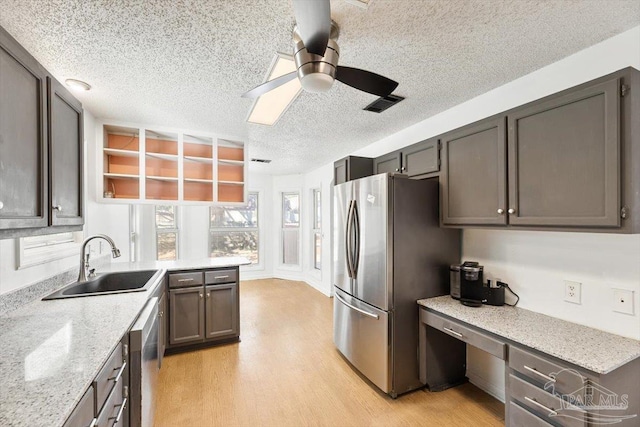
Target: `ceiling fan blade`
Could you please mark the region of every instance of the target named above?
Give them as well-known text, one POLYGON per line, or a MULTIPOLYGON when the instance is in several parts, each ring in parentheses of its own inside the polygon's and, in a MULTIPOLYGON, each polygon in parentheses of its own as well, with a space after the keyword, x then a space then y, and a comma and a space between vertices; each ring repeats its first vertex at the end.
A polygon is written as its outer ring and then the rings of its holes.
POLYGON ((331 29, 330 0, 293 0, 294 11, 297 28, 298 33, 309 53, 315 54, 323 56, 325 52, 329 38, 331 29))
POLYGON ((356 89, 363 91, 382 97, 388 96, 395 90, 399 83, 375 73, 360 69, 350 67, 338 66, 336 72, 336 79, 356 89))
POLYGON ((297 72, 293 71, 268 81, 242 94, 242 98, 256 98, 270 91, 287 83, 297 77, 297 72))

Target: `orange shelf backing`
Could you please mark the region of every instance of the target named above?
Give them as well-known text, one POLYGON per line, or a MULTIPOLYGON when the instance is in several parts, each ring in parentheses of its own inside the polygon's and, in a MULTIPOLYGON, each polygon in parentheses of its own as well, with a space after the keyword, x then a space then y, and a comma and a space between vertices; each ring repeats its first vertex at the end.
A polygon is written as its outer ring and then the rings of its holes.
POLYGON ((211 183, 185 182, 184 185, 184 199, 190 201, 213 201, 213 187, 211 183))
POLYGON ((146 152, 151 153, 156 153, 176 155, 178 154, 178 146, 177 141, 163 140, 156 139, 150 138, 145 139, 146 148, 146 152))
POLYGON ((176 182, 159 181, 148 179, 146 181, 146 199, 161 200, 178 200, 178 183, 176 182))
POLYGON ((176 161, 167 160, 149 157, 146 157, 146 176, 156 176, 178 178, 178 162, 176 161))
POLYGON ((244 182, 244 169, 242 165, 234 165, 218 164, 218 180, 223 181, 244 182))
POLYGON ((240 185, 236 185, 218 184, 218 201, 223 202, 244 202, 244 186, 240 185))
POLYGON ((136 135, 135 137, 131 136, 124 135, 108 134, 107 139, 107 148, 118 149, 133 151, 139 151, 139 139, 136 135))
POLYGON ((184 177, 188 179, 212 179, 212 165, 210 164, 185 161, 184 164, 184 177))
POLYGON ((139 199, 139 180, 135 179, 107 179, 105 182, 105 191, 114 191, 115 187, 115 198, 120 199, 120 198, 127 199, 139 199))
POLYGON ((200 157, 207 158, 213 158, 212 146, 208 145, 201 144, 187 143, 185 142, 183 146, 184 156, 200 157))
POLYGON ((227 160, 244 161, 244 148, 238 148, 219 146, 218 149, 218 158, 221 160, 227 160))
POLYGON ((125 157, 110 155, 108 158, 108 163, 105 172, 110 173, 126 174, 137 175, 139 174, 139 162, 138 158, 132 157, 125 157))

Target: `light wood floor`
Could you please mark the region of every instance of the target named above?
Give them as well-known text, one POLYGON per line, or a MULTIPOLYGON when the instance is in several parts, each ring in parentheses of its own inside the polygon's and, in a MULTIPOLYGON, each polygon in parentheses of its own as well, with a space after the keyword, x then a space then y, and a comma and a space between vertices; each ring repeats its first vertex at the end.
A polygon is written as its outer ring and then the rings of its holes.
POLYGON ((241 342, 165 357, 160 375, 155 427, 206 426, 495 426, 504 425, 504 405, 470 384, 436 393, 420 390, 394 400, 373 389, 340 356, 332 343, 332 300, 302 282, 269 279, 241 282, 241 342))

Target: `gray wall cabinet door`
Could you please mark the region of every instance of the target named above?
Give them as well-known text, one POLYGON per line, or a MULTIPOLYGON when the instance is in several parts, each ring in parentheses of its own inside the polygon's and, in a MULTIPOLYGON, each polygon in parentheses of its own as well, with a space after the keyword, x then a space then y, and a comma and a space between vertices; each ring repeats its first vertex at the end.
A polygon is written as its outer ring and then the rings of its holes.
POLYGON ((509 223, 514 225, 583 226, 616 227, 620 225, 620 97, 620 79, 614 79, 553 99, 531 105, 509 114, 509 223))
POLYGON ((46 108, 46 71, 5 31, 0 27, 0 217, 0 230, 48 226, 47 145, 46 140, 47 125, 46 108))
POLYGON ((401 172, 401 152, 393 152, 380 157, 379 157, 374 160, 374 174, 389 173, 397 173, 401 172))
POLYGON ((175 289, 170 291, 170 322, 169 322, 170 345, 194 343, 203 341, 204 337, 204 287, 175 289))
POLYGON ((505 116, 498 116, 473 124, 441 136, 442 152, 442 172, 440 177, 442 185, 441 197, 442 221, 444 225, 505 225, 507 221, 506 184, 506 143, 505 116))
POLYGON ((341 183, 347 182, 347 168, 348 158, 344 158, 335 162, 334 163, 334 185, 343 184, 341 183))
POLYGON ((415 177, 439 171, 440 165, 440 161, 438 145, 438 139, 426 140, 403 149, 402 154, 402 172, 406 174, 410 177, 415 177))
POLYGON ((51 225, 80 225, 84 224, 83 217, 83 117, 82 105, 57 81, 48 77, 49 144, 50 152, 50 163, 49 167, 50 175, 51 225))
POLYGON ((227 285, 220 285, 206 286, 206 338, 209 339, 230 336, 236 336, 239 332, 238 300, 237 284, 229 284, 227 285))

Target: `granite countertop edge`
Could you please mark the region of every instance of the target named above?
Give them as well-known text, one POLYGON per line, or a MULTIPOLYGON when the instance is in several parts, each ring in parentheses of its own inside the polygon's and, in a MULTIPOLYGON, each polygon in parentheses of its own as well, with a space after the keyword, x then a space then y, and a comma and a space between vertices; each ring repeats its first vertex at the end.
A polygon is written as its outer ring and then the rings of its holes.
MULTIPOLYGON (((479 308, 467 307, 449 296, 436 297, 418 300, 418 304, 428 310, 443 315, 498 336, 508 341, 525 346, 601 375, 607 374, 624 365, 640 357, 640 341, 625 337, 558 318, 517 307, 504 306, 500 307, 490 307, 490 311, 483 312, 487 318, 495 316, 495 321, 489 320, 485 323, 479 324, 470 321, 469 316, 460 315, 461 312, 477 317, 479 308), (535 335, 525 328, 515 334, 493 326, 497 324, 504 323, 504 319, 496 317, 502 315, 524 315, 530 318, 536 318, 560 326, 564 326, 576 329, 583 333, 593 333, 594 338, 612 340, 629 349, 623 356, 616 354, 613 363, 598 363, 590 362, 586 357, 583 359, 559 350, 553 346, 552 339, 548 339, 544 342, 536 341, 535 335)), ((531 329, 531 324, 526 326, 531 329)))

